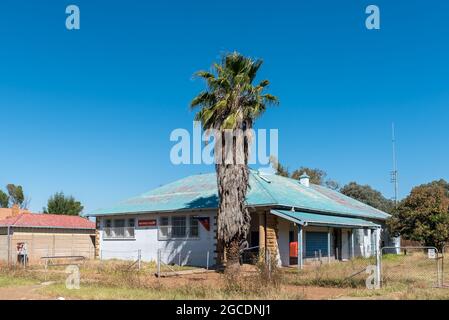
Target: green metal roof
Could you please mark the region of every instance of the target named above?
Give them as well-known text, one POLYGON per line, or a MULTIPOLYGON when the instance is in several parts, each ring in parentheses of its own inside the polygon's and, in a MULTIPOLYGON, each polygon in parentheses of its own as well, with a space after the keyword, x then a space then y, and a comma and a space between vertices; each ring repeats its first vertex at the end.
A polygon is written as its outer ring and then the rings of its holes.
MULTIPOLYGON (((247 196, 247 206, 269 206, 273 208, 289 208, 293 207, 301 211, 333 214, 384 220, 390 215, 325 187, 311 184, 308 188, 302 185, 296 180, 275 175, 263 175, 251 169, 249 183, 250 187, 247 196)), ((191 176, 178 180, 112 206, 90 212, 86 216, 97 216, 119 214, 128 214, 158 212, 172 212, 184 210, 214 209, 218 207, 217 182, 215 173, 191 176)))
POLYGON ((331 215, 327 215, 312 213, 294 211, 282 210, 271 210, 272 214, 279 216, 283 218, 297 223, 302 225, 321 226, 333 226, 355 228, 376 228, 381 226, 374 223, 366 220, 354 218, 339 216, 331 215))

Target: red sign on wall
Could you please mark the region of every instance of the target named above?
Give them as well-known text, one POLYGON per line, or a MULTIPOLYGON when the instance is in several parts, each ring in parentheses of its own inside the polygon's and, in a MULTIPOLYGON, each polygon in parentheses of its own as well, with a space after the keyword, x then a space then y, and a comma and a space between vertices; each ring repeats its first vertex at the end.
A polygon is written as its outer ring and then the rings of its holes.
POLYGON ((157 220, 155 219, 149 219, 147 220, 138 220, 138 227, 152 227, 157 225, 157 220))

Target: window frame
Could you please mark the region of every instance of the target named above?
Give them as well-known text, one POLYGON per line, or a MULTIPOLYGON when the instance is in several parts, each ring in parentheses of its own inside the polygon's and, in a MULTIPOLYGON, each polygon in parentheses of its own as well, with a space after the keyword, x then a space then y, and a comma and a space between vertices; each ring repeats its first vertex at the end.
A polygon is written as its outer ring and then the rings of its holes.
POLYGON ((200 232, 199 221, 197 217, 190 215, 192 216, 188 216, 188 226, 187 235, 189 239, 195 239, 199 238, 200 232), (196 235, 192 235, 192 230, 193 224, 192 226, 192 221, 195 221, 195 226, 194 226, 196 230, 196 235))
POLYGON ((166 215, 158 217, 158 241, 177 240, 200 240, 200 228, 198 219, 193 215, 166 215), (184 235, 173 235, 174 228, 179 228, 179 226, 173 226, 173 218, 184 218, 185 223, 184 227, 185 231, 184 235), (191 222, 196 219, 196 224, 197 234, 192 236, 192 228, 193 224, 191 222), (162 228, 167 228, 166 235, 162 234, 162 228), (163 220, 166 220, 167 224, 163 224, 163 220))
POLYGON ((171 226, 170 224, 171 220, 169 216, 161 216, 159 217, 158 218, 158 240, 167 240, 171 239, 171 226), (161 228, 166 228, 166 235, 162 234, 162 232, 161 228), (165 220, 166 218, 167 223, 165 224, 162 223, 163 218, 165 220))
POLYGON ((183 239, 188 238, 188 231, 187 216, 172 216, 171 219, 171 238, 174 239, 183 239), (185 229, 184 230, 183 234, 179 234, 173 235, 176 233, 173 231, 181 228, 185 229), (174 226, 174 220, 184 221, 183 222, 183 224, 174 226))
POLYGON ((103 240, 135 240, 135 218, 109 218, 104 220, 103 231, 103 240), (134 226, 131 225, 133 220, 134 226))

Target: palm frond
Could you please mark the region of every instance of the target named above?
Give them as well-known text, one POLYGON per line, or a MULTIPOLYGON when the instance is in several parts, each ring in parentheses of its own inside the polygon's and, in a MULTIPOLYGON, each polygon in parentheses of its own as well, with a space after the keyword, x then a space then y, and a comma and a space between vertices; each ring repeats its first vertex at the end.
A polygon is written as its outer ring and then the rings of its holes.
POLYGON ((264 113, 268 105, 275 105, 279 103, 277 97, 264 92, 270 83, 268 80, 262 80, 256 86, 253 83, 263 62, 261 59, 254 60, 235 52, 223 56, 221 63, 215 63, 212 67, 212 72, 204 71, 197 72, 196 75, 206 80, 207 88, 192 100, 191 105, 192 109, 197 107, 201 108, 195 116, 197 120, 201 121, 204 128, 233 128, 242 127, 246 124, 252 124, 254 120, 264 113))

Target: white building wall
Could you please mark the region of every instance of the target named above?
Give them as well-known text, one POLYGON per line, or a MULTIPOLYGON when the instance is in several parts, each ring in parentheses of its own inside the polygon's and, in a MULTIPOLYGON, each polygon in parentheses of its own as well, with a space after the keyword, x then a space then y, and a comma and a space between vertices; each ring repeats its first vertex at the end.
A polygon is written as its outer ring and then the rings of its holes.
POLYGON ((197 213, 147 214, 115 216, 99 217, 100 221, 100 259, 137 260, 140 249, 142 261, 157 261, 158 250, 161 250, 162 259, 164 263, 173 263, 185 265, 203 266, 215 264, 216 252, 216 242, 215 237, 216 231, 215 222, 215 214, 212 212, 197 212, 197 213), (210 229, 208 232, 199 222, 199 238, 191 238, 160 240, 158 230, 160 224, 159 219, 163 216, 194 216, 209 217, 210 229), (135 217, 135 237, 132 239, 105 239, 103 230, 107 219, 129 219, 135 217), (150 227, 138 227, 138 220, 152 220, 157 219, 157 225, 150 227), (207 254, 209 251, 209 262, 207 262, 207 254))

